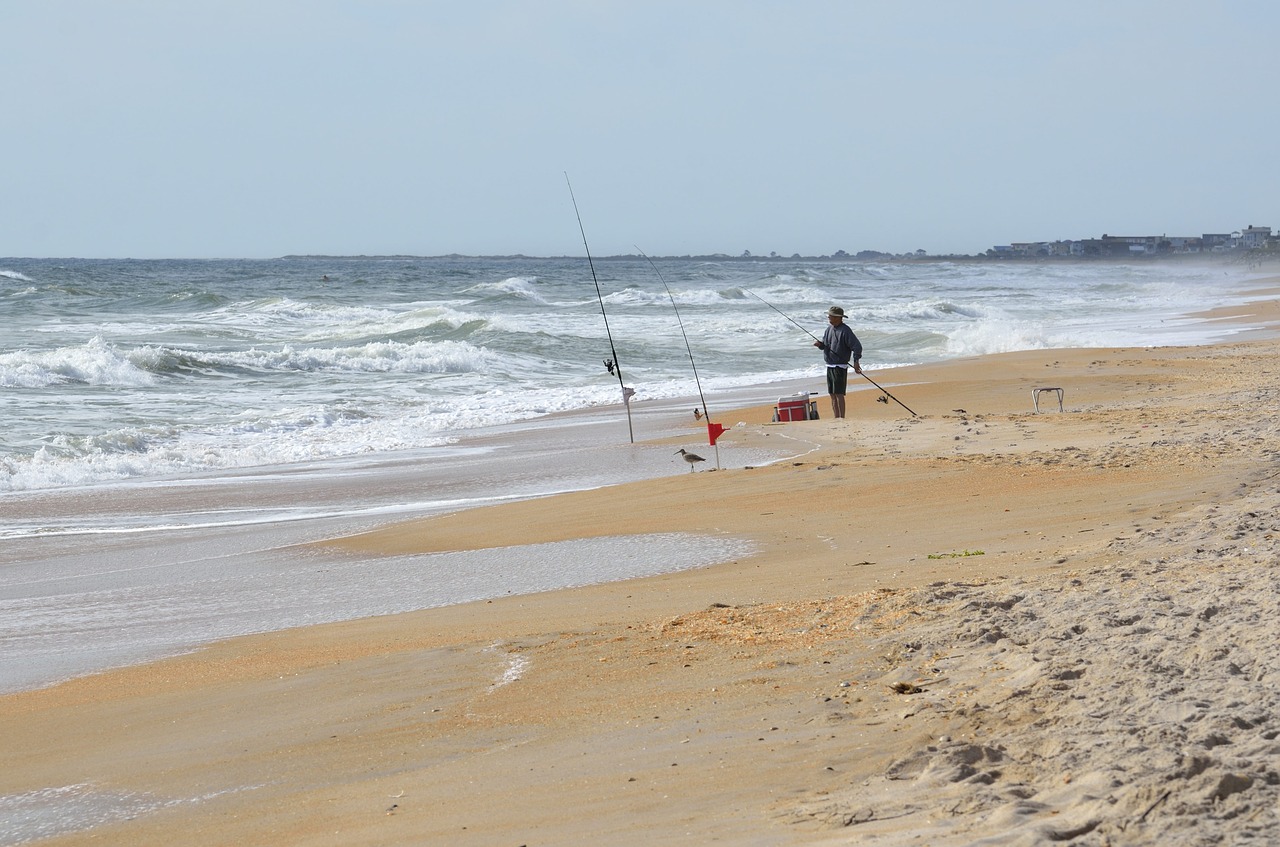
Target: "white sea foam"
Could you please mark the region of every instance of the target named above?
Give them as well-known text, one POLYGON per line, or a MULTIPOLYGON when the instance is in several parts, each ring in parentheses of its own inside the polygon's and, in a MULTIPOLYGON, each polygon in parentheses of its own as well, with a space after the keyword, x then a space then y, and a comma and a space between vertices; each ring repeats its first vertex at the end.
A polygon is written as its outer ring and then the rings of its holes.
POLYGON ((168 802, 153 795, 137 792, 100 789, 86 783, 0 796, 0 820, 3 824, 0 845, 10 847, 74 832, 133 817, 163 808, 168 802))
POLYGON ((520 299, 530 302, 545 305, 551 304, 536 288, 537 278, 530 276, 517 276, 494 282, 483 283, 466 288, 464 292, 477 294, 482 296, 505 295, 513 295, 520 299))
POLYGON ((75 382, 98 386, 145 387, 155 384, 152 375, 132 362, 128 354, 109 344, 100 337, 95 337, 82 345, 43 351, 0 352, 0 387, 21 388, 41 388, 61 383, 75 382))
POLYGON ((102 788, 89 783, 81 783, 0 796, 0 847, 11 847, 81 831, 188 803, 204 802, 226 793, 247 790, 243 785, 193 798, 167 798, 149 793, 102 788))
MULTIPOLYGON (((550 414, 619 403, 619 386, 614 382, 585 387, 546 389, 536 393, 496 388, 481 394, 459 394, 424 403, 364 401, 364 407, 285 406, 270 410, 246 410, 220 425, 178 425, 116 428, 85 437, 53 436, 30 456, 0 456, 0 491, 25 491, 104 482, 262 466, 276 466, 321 459, 394 452, 449 444, 463 431, 511 423, 550 414)), ((691 376, 642 386, 633 403, 694 395, 699 387, 691 376)), ((703 378, 701 386, 707 392, 730 390, 751 383, 741 378, 721 375, 703 378)), ((803 368, 763 374, 764 381, 775 382, 817 376, 817 369, 803 368)))
POLYGON ((262 371, 422 373, 464 373, 482 371, 499 358, 493 353, 466 342, 443 341, 406 343, 395 341, 374 342, 352 347, 301 347, 289 344, 276 349, 252 349, 244 351, 221 353, 197 353, 193 351, 186 354, 213 365, 248 368, 262 371))
POLYGON ((732 299, 739 299, 732 295, 738 292, 726 292, 718 290, 704 290, 672 289, 670 294, 661 288, 650 290, 631 288, 604 297, 606 305, 653 306, 664 306, 669 308, 673 298, 677 307, 686 306, 715 306, 732 299))

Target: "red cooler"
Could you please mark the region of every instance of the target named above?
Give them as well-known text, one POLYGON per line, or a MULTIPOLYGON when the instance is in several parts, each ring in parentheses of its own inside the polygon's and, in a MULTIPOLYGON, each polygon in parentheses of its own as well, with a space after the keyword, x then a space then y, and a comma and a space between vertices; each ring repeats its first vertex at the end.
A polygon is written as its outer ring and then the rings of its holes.
POLYGON ((810 404, 808 392, 794 395, 779 398, 775 413, 775 420, 783 422, 810 420, 810 404))

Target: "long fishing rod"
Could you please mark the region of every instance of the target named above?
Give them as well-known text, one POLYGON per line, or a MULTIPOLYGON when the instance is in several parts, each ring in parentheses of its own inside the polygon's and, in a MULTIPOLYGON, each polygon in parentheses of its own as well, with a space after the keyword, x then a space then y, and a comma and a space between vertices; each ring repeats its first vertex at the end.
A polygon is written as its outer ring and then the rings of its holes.
POLYGON ((747 293, 754 297, 765 305, 772 309, 807 334, 816 341, 821 342, 819 338, 779 309, 761 298, 753 292, 747 289, 742 289, 747 293))
MULTIPOLYGON (((777 312, 816 341, 821 342, 815 335, 776 307, 761 298, 749 290, 743 289, 747 293, 777 312)), ((867 379, 870 383, 887 396, 892 399, 915 417, 920 417, 913 410, 877 383, 864 373, 859 373, 863 378, 867 379)))
POLYGON ((636 245, 637 251, 646 259, 662 283, 667 293, 678 322, 690 361, 702 409, 703 418, 706 422, 710 446, 714 447, 716 452, 717 469, 720 465, 717 440, 724 430, 722 425, 711 422, 708 410, 688 338, 677 305, 670 289, 657 266, 649 256, 636 245))
POLYGON ((612 358, 604 363, 610 373, 616 373, 622 393, 623 401, 626 410, 630 442, 634 444, 634 435, 629 402, 633 391, 625 386, 619 358, 616 351, 609 326, 599 282, 597 277, 583 226, 569 178, 565 171, 566 181, 582 237, 589 265, 597 293, 598 299, 612 354, 612 358))
POLYGON ((677 319, 691 364, 704 416, 708 414, 705 398, 702 391, 690 344, 687 337, 679 311, 671 291, 660 271, 652 259, 637 246, 637 251, 646 259, 661 281, 667 293, 677 319))

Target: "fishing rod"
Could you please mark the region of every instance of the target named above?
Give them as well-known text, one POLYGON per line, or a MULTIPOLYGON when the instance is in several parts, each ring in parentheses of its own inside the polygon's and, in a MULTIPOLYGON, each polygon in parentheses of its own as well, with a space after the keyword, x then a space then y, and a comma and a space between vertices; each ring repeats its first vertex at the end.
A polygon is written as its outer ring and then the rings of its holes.
POLYGON ((565 171, 566 181, 583 241, 589 265, 597 293, 599 303, 612 355, 611 359, 605 361, 604 364, 611 374, 616 372, 622 393, 623 401, 626 410, 630 442, 634 445, 634 436, 629 401, 634 391, 625 386, 621 367, 609 326, 599 282, 595 270, 580 215, 569 178, 565 171))
POLYGON ((801 325, 779 309, 761 298, 753 292, 747 289, 742 289, 747 293, 754 297, 765 305, 772 309, 807 334, 816 341, 822 343, 820 339, 807 329, 801 325))
MULTIPOLYGON (((821 343, 821 339, 819 339, 811 332, 776 307, 761 298, 749 290, 742 289, 747 293, 777 312, 816 341, 821 343)), ((892 399, 915 417, 920 417, 913 410, 877 383, 864 373, 859 374, 888 397, 892 399)))
POLYGON ((637 251, 646 259, 662 283, 667 293, 678 322, 690 361, 702 409, 703 418, 707 421, 708 434, 710 445, 716 448, 717 468, 719 468, 719 457, 717 439, 724 431, 722 426, 711 422, 704 395, 700 385, 700 381, 689 341, 675 300, 670 289, 656 264, 643 250, 636 246, 637 251))
POLYGON ((919 415, 912 410, 864 373, 859 374, 869 381, 874 386, 887 396, 892 399, 913 415, 913 417, 919 417, 919 415))
POLYGON ((652 259, 637 246, 637 250, 648 262, 662 283, 667 293, 677 319, 691 364, 704 416, 708 415, 707 408, 690 345, 675 301, 670 289, 661 273, 652 259))

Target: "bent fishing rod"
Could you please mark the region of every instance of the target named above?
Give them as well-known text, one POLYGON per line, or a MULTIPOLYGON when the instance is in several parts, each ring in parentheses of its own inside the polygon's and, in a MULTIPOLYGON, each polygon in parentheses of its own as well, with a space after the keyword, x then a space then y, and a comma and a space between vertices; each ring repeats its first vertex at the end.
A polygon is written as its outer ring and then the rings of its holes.
MULTIPOLYGON (((803 331, 816 341, 822 343, 820 339, 785 313, 747 289, 742 289, 747 293, 766 305, 803 331)), ((910 413, 914 417, 920 417, 913 410, 873 380, 865 373, 859 374, 888 397, 892 399, 910 413)))
POLYGON ((625 386, 619 358, 616 352, 603 302, 603 298, 585 234, 585 230, 583 226, 569 178, 565 171, 566 181, 579 227, 596 291, 610 347, 612 358, 604 363, 611 374, 616 372, 622 393, 624 405, 626 410, 630 442, 634 445, 634 436, 629 401, 632 391, 625 386))
POLYGON ((690 361, 697 389, 702 406, 703 415, 710 419, 704 395, 701 388, 696 365, 677 305, 670 289, 657 266, 649 256, 636 245, 637 251, 645 258, 662 283, 667 293, 677 320, 686 348, 690 361))
POLYGON ((676 305, 676 297, 671 292, 671 285, 667 285, 667 279, 658 268, 657 264, 637 244, 636 249, 649 265, 662 281, 662 287, 667 290, 667 298, 671 303, 671 311, 676 312, 676 321, 680 326, 680 336, 685 339, 685 352, 689 353, 689 366, 694 368, 694 385, 698 386, 698 398, 703 406, 703 420, 707 421, 707 439, 716 450, 716 467, 719 471, 719 445, 715 441, 724 433, 724 427, 712 421, 712 414, 707 409, 707 395, 703 394, 703 383, 698 376, 698 364, 694 360, 694 350, 689 343, 689 334, 685 330, 685 321, 680 316, 680 309, 676 305))

